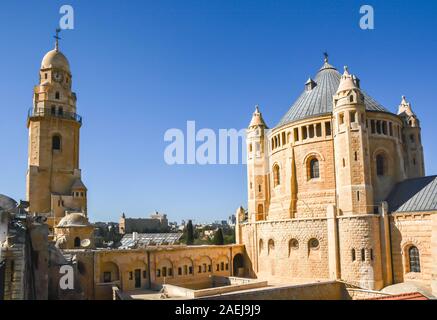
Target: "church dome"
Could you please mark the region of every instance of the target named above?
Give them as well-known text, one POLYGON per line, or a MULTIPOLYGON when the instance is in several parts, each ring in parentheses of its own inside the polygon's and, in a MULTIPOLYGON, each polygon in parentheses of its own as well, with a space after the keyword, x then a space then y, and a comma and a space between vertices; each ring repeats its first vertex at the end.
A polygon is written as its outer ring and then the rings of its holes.
POLYGON ((17 202, 11 198, 4 195, 0 194, 0 210, 10 211, 16 208, 17 206, 17 202))
MULTIPOLYGON (((299 120, 332 113, 333 107, 333 97, 339 89, 349 89, 352 85, 352 79, 348 82, 344 84, 339 88, 340 85, 341 75, 336 68, 329 64, 325 58, 325 63, 318 72, 311 86, 307 85, 305 90, 303 92, 290 108, 277 125, 277 127, 299 120)), ((361 91, 364 97, 364 102, 366 110, 371 111, 390 112, 362 90, 361 91)))
POLYGON ((63 53, 55 49, 50 51, 44 56, 44 57, 41 64, 41 69, 54 68, 56 68, 61 69, 65 71, 70 72, 70 67, 69 63, 67 59, 63 53))
POLYGON ((57 226, 58 228, 75 227, 82 227, 89 226, 90 224, 87 218, 83 214, 79 213, 70 213, 61 219, 57 226))

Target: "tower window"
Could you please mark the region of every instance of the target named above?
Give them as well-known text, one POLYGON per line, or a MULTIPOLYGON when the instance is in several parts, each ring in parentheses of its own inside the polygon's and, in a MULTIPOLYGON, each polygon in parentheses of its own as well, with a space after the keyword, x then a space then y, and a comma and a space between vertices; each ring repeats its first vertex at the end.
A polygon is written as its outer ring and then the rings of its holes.
POLYGON ((331 123, 329 122, 325 122, 325 124, 326 136, 330 136, 331 134, 331 123))
POLYGON ((365 261, 365 249, 361 249, 361 260, 364 261, 365 261))
POLYGON ((321 123, 317 123, 319 124, 316 124, 316 135, 317 137, 321 137, 322 136, 321 123))
POLYGON ((376 120, 376 129, 378 134, 381 134, 382 132, 381 123, 382 122, 378 120, 377 122, 376 120))
POLYGON ((343 157, 342 162, 344 168, 346 164, 345 162, 345 159, 343 157))
POLYGON ((59 107, 58 111, 58 115, 61 116, 63 116, 63 108, 61 107, 59 107))
POLYGON ((420 256, 419 251, 416 246, 411 246, 408 251, 409 259, 409 266, 410 272, 421 272, 420 267, 420 256))
POLYGON ((355 249, 352 249, 351 253, 352 255, 352 261, 355 261, 356 259, 356 254, 355 249))
POLYGON ((273 168, 273 183, 274 187, 280 185, 280 170, 279 165, 275 164, 273 168))
POLYGON ((357 191, 357 201, 360 201, 360 193, 361 192, 357 191))
POLYGON ((59 101, 60 97, 60 93, 57 91, 55 94, 55 99, 58 99, 59 101))
POLYGON ((310 174, 310 179, 320 178, 319 165, 319 161, 315 158, 311 159, 311 160, 309 164, 310 174))
POLYGON ((299 141, 299 133, 298 128, 294 128, 294 141, 299 141))
POLYGON ((52 150, 61 150, 61 137, 58 135, 56 135, 52 137, 52 150))
POLYGON ((371 132, 373 135, 376 131, 375 126, 375 121, 373 120, 370 121, 371 125, 371 132))
POLYGON ((339 123, 340 125, 344 123, 344 114, 342 113, 340 113, 339 118, 339 123))
POLYGON ((79 237, 76 237, 74 240, 74 247, 80 247, 81 245, 81 241, 79 237))
MULTIPOLYGON (((350 114, 351 120, 349 121, 353 122, 356 122, 356 112, 354 111, 353 110, 350 114)), ((351 103, 353 99, 353 98, 351 95, 351 103)))
POLYGON ((249 147, 249 152, 252 152, 252 145, 250 142, 249 147))
POLYGON ((415 167, 416 163, 416 158, 413 158, 413 164, 415 167))
POLYGON ((259 192, 261 192, 261 185, 257 186, 259 187, 258 190, 259 188, 259 192))
POLYGON ((378 176, 383 176, 384 174, 384 163, 385 161, 383 155, 377 155, 376 160, 376 171, 378 176))
POLYGON ((410 138, 411 143, 414 143, 415 142, 415 138, 413 134, 412 134, 409 136, 410 138))
POLYGON ((51 108, 51 114, 52 116, 56 115, 56 108, 57 107, 53 106, 51 108))
POLYGON ((306 140, 308 135, 307 132, 307 127, 302 127, 302 137, 303 141, 305 138, 306 140))
POLYGON ((372 262, 374 260, 373 249, 370 249, 370 258, 372 262))
POLYGON ((354 153, 354 158, 356 162, 358 159, 356 150, 354 153))
POLYGON ((48 75, 49 74, 45 73, 45 79, 48 79, 48 75))
POLYGON ((260 204, 258 206, 258 211, 257 209, 258 213, 259 214, 263 214, 264 213, 263 206, 264 205, 260 204))
POLYGON ((274 240, 272 239, 271 238, 268 242, 268 254, 269 254, 274 250, 275 246, 274 240))
POLYGON ((314 250, 319 248, 319 242, 316 238, 312 238, 311 240, 310 238, 308 245, 309 249, 314 250))
POLYGON ((392 122, 389 122, 389 135, 392 136, 393 136, 393 126, 392 122))

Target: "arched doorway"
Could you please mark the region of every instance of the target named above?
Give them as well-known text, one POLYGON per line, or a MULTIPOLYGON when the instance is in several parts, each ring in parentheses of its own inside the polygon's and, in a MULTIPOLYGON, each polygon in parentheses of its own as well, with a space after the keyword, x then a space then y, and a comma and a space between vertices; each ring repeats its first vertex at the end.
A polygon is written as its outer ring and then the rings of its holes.
POLYGON ((243 277, 244 275, 244 259, 242 254, 240 253, 238 254, 236 254, 233 259, 233 275, 239 277, 243 277))

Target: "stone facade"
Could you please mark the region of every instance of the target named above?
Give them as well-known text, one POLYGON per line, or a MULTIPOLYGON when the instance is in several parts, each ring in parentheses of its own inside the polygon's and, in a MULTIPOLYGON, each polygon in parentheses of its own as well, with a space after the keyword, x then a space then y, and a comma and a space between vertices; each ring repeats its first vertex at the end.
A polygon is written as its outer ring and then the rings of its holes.
POLYGON ((432 242, 436 239, 435 218, 437 211, 399 214, 388 212, 388 205, 384 202, 399 182, 425 175, 419 120, 404 96, 396 114, 389 112, 361 90, 359 79, 346 69, 341 76, 326 60, 315 80, 309 79, 305 85, 305 90, 277 127, 268 129, 257 106, 247 131, 248 215, 241 207, 237 211, 237 242, 245 245, 254 272, 253 276, 273 282, 297 282, 326 279, 342 280, 366 289, 378 290, 390 284, 409 280, 420 280, 429 286, 436 278, 436 271, 431 269, 437 258, 432 242), (410 260, 406 251, 409 244, 417 247, 420 253, 421 272, 409 272, 405 265, 410 260))

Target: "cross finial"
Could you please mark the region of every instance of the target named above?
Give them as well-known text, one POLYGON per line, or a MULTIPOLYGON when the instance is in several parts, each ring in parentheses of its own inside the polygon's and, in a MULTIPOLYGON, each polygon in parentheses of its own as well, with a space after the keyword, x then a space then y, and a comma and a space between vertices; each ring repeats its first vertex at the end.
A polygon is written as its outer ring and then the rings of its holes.
POLYGON ((326 50, 323 54, 324 56, 324 62, 327 63, 328 61, 328 54, 326 50))
POLYGON ((55 40, 55 50, 58 51, 59 49, 59 41, 61 38, 60 39, 59 34, 61 30, 62 29, 58 28, 56 30, 56 35, 54 36, 55 40))

